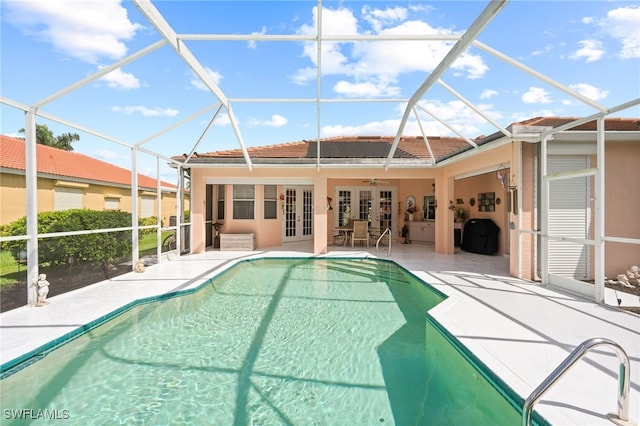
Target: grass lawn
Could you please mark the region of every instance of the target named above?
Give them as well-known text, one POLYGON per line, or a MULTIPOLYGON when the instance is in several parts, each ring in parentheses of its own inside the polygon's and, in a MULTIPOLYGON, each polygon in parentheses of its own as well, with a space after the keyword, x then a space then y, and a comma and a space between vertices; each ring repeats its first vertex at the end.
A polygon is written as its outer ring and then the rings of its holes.
POLYGON ((26 264, 19 264, 8 251, 0 251, 0 286, 10 285, 20 280, 24 280, 26 276, 26 264))
MULTIPOLYGON (((8 251, 0 251, 0 286, 9 286, 19 281, 24 281, 26 277, 26 264, 19 264, 8 251)), ((149 233, 141 236, 139 240, 139 253, 145 253, 154 252, 157 246, 156 233, 149 233)), ((162 233, 161 242, 165 237, 174 232, 175 231, 167 231, 162 233)))

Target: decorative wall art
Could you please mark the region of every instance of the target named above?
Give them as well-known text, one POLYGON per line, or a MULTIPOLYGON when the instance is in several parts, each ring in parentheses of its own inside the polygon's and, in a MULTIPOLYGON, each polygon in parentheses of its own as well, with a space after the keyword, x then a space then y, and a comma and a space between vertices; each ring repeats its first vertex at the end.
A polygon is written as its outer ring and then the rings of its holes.
POLYGON ((496 200, 495 196, 495 192, 487 192, 485 193, 478 193, 477 201, 478 203, 478 211, 485 212, 491 212, 495 211, 496 200))

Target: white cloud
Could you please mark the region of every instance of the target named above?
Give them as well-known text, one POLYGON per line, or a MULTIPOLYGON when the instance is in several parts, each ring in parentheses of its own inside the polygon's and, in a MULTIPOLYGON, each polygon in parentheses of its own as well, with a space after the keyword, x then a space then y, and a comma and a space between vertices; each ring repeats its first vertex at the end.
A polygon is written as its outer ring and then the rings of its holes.
POLYGON ((531 52, 530 56, 537 56, 549 53, 553 50, 553 46, 549 44, 547 44, 541 49, 533 50, 535 51, 531 52))
POLYGON ((514 112, 510 114, 512 122, 518 122, 528 120, 534 117, 553 117, 558 115, 558 111, 555 111, 547 109, 539 109, 541 110, 522 112, 514 112))
POLYGON ((390 86, 388 81, 371 81, 356 83, 345 81, 340 81, 334 85, 334 91, 338 94, 353 98, 366 98, 381 97, 385 96, 390 97, 400 95, 401 89, 397 86, 390 86))
MULTIPOLYGON (((339 8, 335 10, 323 8, 322 16, 323 24, 323 35, 354 35, 358 33, 356 19, 349 10, 343 8, 339 8)), ((323 73, 330 74, 341 73, 345 72, 345 64, 347 61, 347 57, 340 52, 340 43, 330 42, 324 42, 322 45, 322 67, 323 73)), ((303 56, 307 57, 316 67, 317 65, 317 49, 315 43, 311 42, 309 43, 304 43, 303 56)), ((316 6, 313 9, 313 25, 303 25, 298 29, 298 33, 304 35, 315 35, 318 10, 316 6)), ((316 72, 309 72, 309 68, 305 68, 293 78, 299 83, 305 82, 306 77, 315 77, 316 72)))
POLYGON ((175 109, 167 108, 150 108, 143 106, 124 106, 126 107, 113 106, 110 111, 116 112, 123 113, 127 115, 140 114, 145 117, 152 117, 165 116, 172 117, 178 115, 179 111, 175 109))
POLYGON ((588 98, 594 100, 598 100, 603 99, 607 97, 610 91, 600 89, 588 84, 584 83, 580 83, 576 84, 573 84, 568 87, 588 98))
POLYGON ((369 22, 375 32, 379 32, 384 27, 388 26, 393 23, 403 21, 407 19, 407 9, 402 7, 398 7, 383 9, 375 9, 370 6, 364 6, 361 12, 365 21, 369 22))
MULTIPOLYGON (((219 84, 223 77, 219 72, 213 70, 208 67, 204 67, 206 72, 216 85, 220 85, 219 84)), ((192 74, 191 85, 199 90, 205 91, 209 91, 206 85, 194 74, 192 74)))
MULTIPOLYGON (((488 123, 483 118, 461 101, 456 100, 444 103, 438 101, 420 102, 425 109, 434 114, 438 119, 442 120, 466 136, 470 137, 474 137, 481 133, 481 129, 487 127, 488 123)), ((496 121, 502 118, 502 114, 493 110, 493 106, 489 104, 478 104, 475 106, 496 121)), ((432 120, 431 116, 424 112, 418 109, 420 116, 425 120, 432 120)), ((447 128, 446 133, 452 133, 447 128)))
POLYGON ((582 40, 577 43, 582 47, 568 57, 571 59, 580 59, 585 58, 587 63, 592 62, 599 60, 603 56, 605 52, 603 48, 603 43, 598 40, 582 40))
POLYGON ((615 9, 608 12, 606 17, 600 23, 601 29, 609 36, 621 42, 622 46, 619 55, 622 59, 640 58, 640 6, 629 6, 615 9))
POLYGON ((495 90, 491 89, 487 89, 483 91, 480 96, 481 99, 489 99, 493 97, 498 95, 498 92, 495 90))
POLYGON ((254 120, 250 120, 250 124, 254 126, 265 126, 278 128, 284 126, 288 123, 288 120, 284 117, 278 114, 273 114, 270 120, 263 121, 252 119, 254 120))
MULTIPOLYGON (((388 136, 395 135, 398 129, 400 119, 389 119, 382 121, 375 121, 358 125, 349 126, 341 125, 326 125, 321 128, 321 137, 343 136, 358 135, 377 135, 388 136)), ((419 134, 417 133, 412 133, 407 129, 415 123, 415 121, 411 120, 407 122, 406 134, 419 134)), ((417 128, 417 126, 412 127, 417 128)))
MULTIPOLYGON (((474 138, 484 132, 491 131, 492 127, 480 116, 460 101, 453 101, 445 103, 435 101, 433 102, 420 102, 425 108, 454 128, 464 136, 474 138)), ((373 121, 354 126, 338 125, 326 125, 321 128, 321 136, 326 137, 348 135, 373 135, 394 136, 397 132, 401 121, 400 117, 407 105, 399 105, 397 109, 398 117, 380 121, 373 121)), ((418 107, 418 112, 422 126, 420 127, 413 115, 406 123, 403 134, 408 135, 422 135, 421 128, 427 136, 438 136, 455 135, 452 131, 418 107)), ((478 105, 482 110, 496 120, 503 118, 501 114, 492 110, 492 105, 478 105)))
MULTIPOLYGON (((251 49, 256 49, 257 45, 257 41, 255 40, 250 40, 246 43, 248 43, 248 47, 251 49)), ((266 27, 263 26, 260 32, 254 32, 250 34, 252 35, 262 35, 266 34, 266 27)))
POLYGON ((120 5, 121 0, 101 0, 98 8, 95 2, 83 0, 31 0, 2 2, 7 11, 7 21, 19 28, 25 33, 50 43, 62 53, 89 63, 96 63, 102 58, 113 60, 123 58, 128 51, 124 41, 131 39, 142 26, 129 20, 126 9, 120 5))
POLYGON ((522 101, 527 104, 542 104, 549 103, 552 101, 549 97, 549 93, 545 89, 537 87, 530 87, 528 91, 522 95, 522 101))
POLYGON ((119 68, 102 77, 101 80, 105 81, 108 87, 109 87, 126 91, 126 90, 137 89, 140 87, 140 82, 133 74, 124 72, 119 68))
MULTIPOLYGON (((213 124, 214 127, 227 127, 231 125, 231 122, 229 117, 227 113, 225 111, 224 113, 220 113, 216 119, 213 124)), ((209 124, 210 120, 210 118, 205 120, 200 121, 200 123, 203 127, 203 128, 209 124)), ((236 123, 240 125, 240 120, 239 120, 236 115, 236 123)))
MULTIPOLYGON (((353 78, 352 84, 355 89, 373 81, 372 87, 378 86, 380 81, 396 81, 399 75, 417 72, 428 73, 436 67, 453 46, 453 41, 365 41, 348 43, 326 42, 322 44, 322 72, 324 76, 337 75, 353 78)), ((351 10, 341 7, 337 9, 323 8, 323 33, 347 35, 372 34, 392 36, 411 35, 458 35, 449 28, 434 28, 425 22, 416 20, 406 20, 406 10, 402 8, 375 9, 371 7, 363 7, 364 18, 359 22, 351 10), (369 25, 371 30, 359 30, 369 25)), ((469 79, 481 78, 489 69, 480 56, 465 52, 452 64, 452 68, 469 79)), ((315 78, 317 73, 312 67, 300 68, 292 78, 297 84, 303 84, 315 78)), ((317 65, 317 53, 315 43, 306 43, 302 55, 317 65)), ((315 25, 302 25, 298 32, 302 34, 315 34, 315 25)), ((339 89, 345 89, 345 84, 334 86, 339 89)), ((317 17, 317 11, 314 7, 314 24, 317 17)), ((388 93, 393 95, 395 90, 388 93)))

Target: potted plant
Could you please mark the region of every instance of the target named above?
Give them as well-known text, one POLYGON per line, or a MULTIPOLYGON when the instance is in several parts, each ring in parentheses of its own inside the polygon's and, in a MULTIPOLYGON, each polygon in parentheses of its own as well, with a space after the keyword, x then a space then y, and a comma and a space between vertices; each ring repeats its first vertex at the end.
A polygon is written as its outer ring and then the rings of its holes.
POLYGON ((449 209, 453 211, 454 215, 454 221, 457 222, 464 222, 466 219, 466 212, 462 206, 464 203, 461 199, 457 199, 456 204, 453 204, 453 202, 450 202, 450 204, 449 209))

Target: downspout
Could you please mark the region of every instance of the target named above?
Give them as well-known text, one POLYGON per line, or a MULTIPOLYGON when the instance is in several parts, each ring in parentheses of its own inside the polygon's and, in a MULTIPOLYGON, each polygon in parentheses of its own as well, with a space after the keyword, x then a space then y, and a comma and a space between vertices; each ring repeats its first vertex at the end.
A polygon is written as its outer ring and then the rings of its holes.
POLYGON ((25 115, 25 178, 27 197, 27 204, 26 209, 27 213, 26 228, 28 238, 27 243, 27 277, 26 281, 27 301, 28 305, 34 306, 36 302, 36 290, 31 288, 35 286, 38 279, 39 269, 38 241, 37 198, 37 169, 36 146, 36 127, 35 118, 36 108, 31 106, 25 115))

